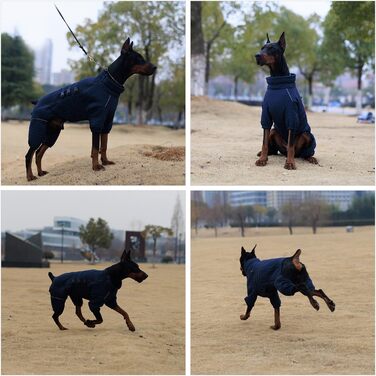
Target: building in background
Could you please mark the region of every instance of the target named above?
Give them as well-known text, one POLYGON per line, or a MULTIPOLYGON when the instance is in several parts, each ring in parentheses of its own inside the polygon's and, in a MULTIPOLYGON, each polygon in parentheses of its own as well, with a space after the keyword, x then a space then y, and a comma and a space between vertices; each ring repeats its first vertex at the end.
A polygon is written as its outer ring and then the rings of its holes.
POLYGON ((51 39, 46 39, 42 47, 35 51, 35 73, 37 82, 41 84, 51 84, 52 60, 53 48, 53 44, 51 39))
POLYGON ((206 203, 209 207, 213 207, 217 203, 221 205, 227 204, 233 207, 239 206, 256 205, 273 208, 278 210, 285 204, 290 202, 299 203, 313 198, 322 200, 329 204, 335 205, 342 211, 347 210, 351 204, 354 197, 364 195, 364 191, 194 191, 192 194, 192 200, 206 203))
POLYGON ((54 72, 52 76, 52 85, 56 86, 60 86, 73 83, 75 81, 75 77, 73 72, 69 70, 65 69, 63 69, 59 72, 54 72))

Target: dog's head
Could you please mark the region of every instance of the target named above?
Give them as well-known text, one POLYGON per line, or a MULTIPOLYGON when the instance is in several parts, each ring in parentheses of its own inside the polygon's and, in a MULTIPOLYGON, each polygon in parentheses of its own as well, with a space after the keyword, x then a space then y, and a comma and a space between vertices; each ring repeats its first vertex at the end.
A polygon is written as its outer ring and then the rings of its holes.
POLYGON ((120 263, 117 265, 120 265, 120 269, 121 279, 130 278, 140 283, 145 280, 148 276, 145 272, 140 269, 138 264, 135 262, 131 260, 131 256, 130 251, 124 250, 123 254, 122 254, 120 263))
POLYGON ((123 45, 121 49, 121 57, 124 65, 124 69, 130 70, 130 75, 135 74, 139 74, 148 76, 152 75, 156 71, 157 67, 151 63, 146 61, 142 55, 134 50, 133 49, 133 42, 130 42, 130 38, 127 38, 123 45))
POLYGON ((306 285, 310 280, 308 272, 304 264, 300 262, 301 249, 298 249, 294 254, 294 255, 286 259, 286 262, 283 263, 282 270, 282 275, 288 279, 292 282, 297 285, 302 284, 306 285))
POLYGON ((247 252, 244 248, 245 247, 241 247, 241 251, 240 262, 240 269, 242 273, 243 276, 246 276, 246 274, 244 266, 246 261, 250 259, 256 258, 255 251, 257 244, 256 244, 252 250, 251 252, 247 252))
POLYGON ((261 50, 255 55, 256 63, 261 66, 266 65, 271 66, 279 62, 283 55, 286 47, 285 33, 283 32, 280 37, 278 41, 274 43, 270 42, 268 34, 267 35, 267 39, 266 43, 262 46, 261 50))

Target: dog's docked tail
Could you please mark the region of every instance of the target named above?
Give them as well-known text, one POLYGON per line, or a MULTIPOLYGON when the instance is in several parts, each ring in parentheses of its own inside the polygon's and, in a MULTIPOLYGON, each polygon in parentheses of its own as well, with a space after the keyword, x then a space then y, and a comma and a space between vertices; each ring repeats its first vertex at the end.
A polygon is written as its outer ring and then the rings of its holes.
POLYGON ((55 277, 51 272, 48 272, 48 275, 52 282, 53 280, 54 282, 55 277))

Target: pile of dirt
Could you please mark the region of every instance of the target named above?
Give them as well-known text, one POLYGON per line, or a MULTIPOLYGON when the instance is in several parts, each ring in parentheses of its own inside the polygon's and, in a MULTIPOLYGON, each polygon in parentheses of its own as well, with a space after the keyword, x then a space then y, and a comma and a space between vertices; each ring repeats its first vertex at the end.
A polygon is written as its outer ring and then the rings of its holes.
POLYGON ((156 159, 164 161, 184 161, 185 157, 185 151, 184 147, 170 147, 154 146, 151 151, 143 152, 144 156, 156 158, 156 159))

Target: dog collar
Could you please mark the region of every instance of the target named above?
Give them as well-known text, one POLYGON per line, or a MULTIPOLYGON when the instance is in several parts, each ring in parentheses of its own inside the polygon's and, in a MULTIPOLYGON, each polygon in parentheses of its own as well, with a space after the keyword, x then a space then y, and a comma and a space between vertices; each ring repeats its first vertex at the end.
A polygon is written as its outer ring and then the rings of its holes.
POLYGON ((295 74, 291 74, 287 76, 279 76, 267 77, 266 79, 268 86, 268 88, 273 89, 280 89, 291 88, 295 87, 296 76, 295 74))
POLYGON ((124 91, 124 86, 117 82, 111 75, 108 71, 107 69, 104 69, 97 77, 111 92, 118 96, 124 91))

